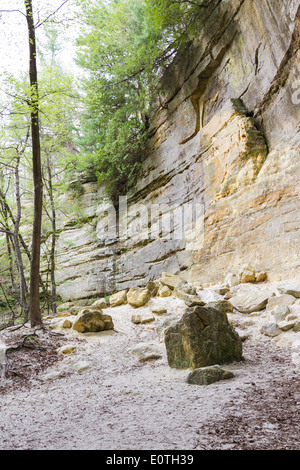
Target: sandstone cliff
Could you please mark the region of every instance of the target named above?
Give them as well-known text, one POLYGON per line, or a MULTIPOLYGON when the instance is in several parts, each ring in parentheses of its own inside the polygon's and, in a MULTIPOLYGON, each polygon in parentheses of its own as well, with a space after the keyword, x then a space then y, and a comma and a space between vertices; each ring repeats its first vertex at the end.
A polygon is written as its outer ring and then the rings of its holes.
POLYGON ((116 214, 111 204, 101 198, 101 190, 93 183, 83 184, 84 193, 80 201, 84 223, 78 224, 78 212, 73 209, 74 218, 67 209, 74 202, 67 196, 63 200, 64 212, 69 214, 58 242, 57 271, 58 293, 64 300, 92 297, 143 284, 149 280, 159 278, 162 272, 180 272, 188 280, 204 284, 221 282, 229 271, 237 272, 242 264, 250 262, 257 271, 267 271, 270 280, 300 278, 300 245, 299 241, 300 213, 300 166, 299 161, 300 83, 299 79, 300 59, 299 43, 300 21, 300 0, 275 1, 271 0, 212 0, 209 13, 194 40, 176 60, 164 78, 162 99, 151 119, 151 136, 149 153, 145 159, 142 174, 135 189, 120 203, 126 204, 127 224, 120 218, 125 212, 116 214))

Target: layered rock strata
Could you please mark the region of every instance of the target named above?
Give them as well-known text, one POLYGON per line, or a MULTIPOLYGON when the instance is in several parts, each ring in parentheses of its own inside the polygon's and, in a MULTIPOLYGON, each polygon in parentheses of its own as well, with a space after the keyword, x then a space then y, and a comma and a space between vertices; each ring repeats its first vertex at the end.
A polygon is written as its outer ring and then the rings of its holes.
POLYGON ((160 102, 151 118, 149 152, 144 161, 142 174, 134 190, 120 201, 119 214, 109 202, 101 198, 101 192, 96 184, 84 183, 81 204, 84 223, 79 226, 71 215, 59 238, 57 262, 58 294, 65 300, 98 296, 140 285, 146 285, 149 280, 158 279, 163 271, 178 273, 186 280, 198 283, 214 283, 222 281, 228 272, 238 273, 241 267, 250 262, 257 272, 264 271, 270 280, 300 279, 300 245, 299 241, 300 203, 299 125, 300 121, 299 42, 300 20, 300 0, 288 0, 283 3, 270 0, 213 0, 205 13, 194 41, 176 59, 164 78, 160 102))

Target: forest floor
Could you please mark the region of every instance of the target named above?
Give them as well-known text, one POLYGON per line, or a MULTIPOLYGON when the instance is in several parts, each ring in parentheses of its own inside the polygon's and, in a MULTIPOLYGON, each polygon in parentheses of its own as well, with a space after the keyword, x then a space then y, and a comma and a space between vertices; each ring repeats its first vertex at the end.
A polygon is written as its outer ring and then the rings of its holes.
MULTIPOLYGON (((8 348, 5 379, 0 382, 0 450, 248 450, 300 450, 300 418, 299 351, 292 348, 293 341, 280 342, 259 334, 259 323, 246 322, 243 314, 233 313, 239 333, 245 334, 243 345, 243 360, 223 366, 234 373, 234 378, 205 386, 189 385, 186 381, 189 371, 172 369, 168 365, 164 343, 158 343, 156 328, 163 319, 158 316, 153 324, 135 325, 131 322, 132 307, 126 305, 106 310, 113 318, 115 331, 84 335, 57 327, 53 329, 53 321, 46 321, 44 330, 32 330, 24 326, 16 330, 11 328, 3 331, 0 336, 8 348), (140 342, 154 343, 161 347, 162 355, 161 359, 140 363, 128 350, 140 342), (58 348, 69 343, 77 347, 71 355, 58 354, 58 348), (80 374, 76 370, 76 365, 85 360, 90 366, 80 374)), ((181 315, 183 310, 182 302, 174 298, 151 299, 150 303, 167 307, 169 313, 181 315)))

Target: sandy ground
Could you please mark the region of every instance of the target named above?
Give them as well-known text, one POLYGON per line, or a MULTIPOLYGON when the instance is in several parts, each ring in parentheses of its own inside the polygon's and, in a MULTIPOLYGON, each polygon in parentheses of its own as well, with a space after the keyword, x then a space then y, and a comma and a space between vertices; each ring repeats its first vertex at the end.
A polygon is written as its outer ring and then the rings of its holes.
MULTIPOLYGON (((154 324, 134 325, 130 319, 134 309, 128 305, 106 310, 113 318, 115 331, 84 335, 59 329, 38 332, 39 343, 45 350, 22 348, 8 355, 5 380, 0 387, 0 450, 237 450, 300 450, 300 395, 299 378, 300 350, 297 346, 300 333, 287 332, 274 340, 259 334, 260 323, 265 321, 265 313, 250 316, 236 313, 230 315, 239 333, 248 337, 243 343, 243 361, 223 366, 235 374, 235 378, 205 386, 189 385, 186 381, 189 371, 172 369, 168 366, 164 343, 159 343, 156 328, 166 317, 156 316, 154 324), (149 362, 140 362, 128 350, 139 342, 153 342, 161 347, 163 354, 161 359, 149 362), (68 356, 57 355, 57 347, 67 343, 76 344, 76 350, 68 356), (76 372, 75 366, 80 361, 87 361, 90 367, 81 373, 76 372)), ((181 316, 185 309, 183 302, 172 297, 151 299, 145 310, 154 305, 166 306, 169 314, 181 316)), ((23 328, 13 333, 16 341, 32 330, 23 328)), ((12 341, 12 332, 2 332, 2 340, 12 341)))

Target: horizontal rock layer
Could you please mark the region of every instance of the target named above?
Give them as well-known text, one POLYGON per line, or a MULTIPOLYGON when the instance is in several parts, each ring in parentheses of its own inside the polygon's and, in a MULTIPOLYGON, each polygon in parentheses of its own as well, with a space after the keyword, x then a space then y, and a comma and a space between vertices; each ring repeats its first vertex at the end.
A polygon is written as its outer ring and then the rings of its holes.
MULTIPOLYGON (((65 300, 95 296, 122 290, 159 278, 162 272, 180 272, 186 280, 201 283, 220 283, 229 271, 237 273, 242 265, 250 262, 257 272, 266 271, 270 280, 295 279, 300 277, 299 210, 300 182, 299 143, 300 103, 299 62, 300 0, 277 2, 270 0, 225 0, 211 2, 198 35, 169 69, 165 77, 161 105, 151 117, 151 135, 149 152, 144 161, 142 174, 135 188, 120 203, 119 220, 112 205, 103 199, 97 185, 85 184, 81 204, 81 226, 71 214, 59 238, 57 264, 58 294, 65 300)), ((65 197, 64 206, 73 202, 65 197)))

